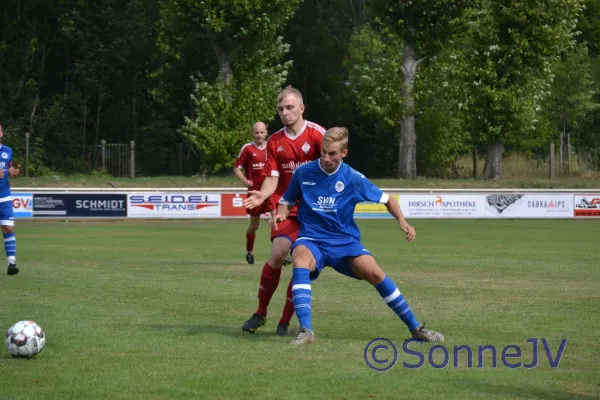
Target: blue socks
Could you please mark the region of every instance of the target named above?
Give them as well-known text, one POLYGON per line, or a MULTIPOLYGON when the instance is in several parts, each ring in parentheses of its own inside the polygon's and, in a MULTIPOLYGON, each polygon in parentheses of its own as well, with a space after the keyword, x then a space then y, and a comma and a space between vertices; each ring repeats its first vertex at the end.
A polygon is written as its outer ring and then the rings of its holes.
POLYGON ((9 233, 3 233, 4 241, 4 247, 7 258, 8 264, 16 264, 16 241, 15 232, 9 233))
POLYGON ((400 318, 407 326, 410 332, 412 331, 421 325, 414 316, 408 304, 393 281, 387 276, 386 276, 384 280, 377 285, 375 287, 385 302, 400 318))
POLYGON ((312 292, 310 282, 310 270, 303 268, 293 268, 292 285, 292 294, 295 310, 300 324, 300 328, 308 328, 312 333, 311 316, 311 308, 312 292))

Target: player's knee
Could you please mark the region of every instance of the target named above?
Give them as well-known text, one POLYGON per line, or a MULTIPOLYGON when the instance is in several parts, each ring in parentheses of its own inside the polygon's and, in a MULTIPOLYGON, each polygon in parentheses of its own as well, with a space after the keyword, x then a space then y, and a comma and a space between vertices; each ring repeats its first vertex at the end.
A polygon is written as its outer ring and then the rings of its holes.
POLYGON ((312 254, 306 247, 302 246, 297 246, 294 250, 292 254, 292 259, 294 267, 298 266, 310 269, 310 268, 314 263, 314 258, 312 254))
POLYGON ((6 225, 2 225, 1 228, 2 228, 2 232, 5 233, 12 233, 13 231, 13 227, 11 226, 6 225))
POLYGON ((369 282, 374 285, 378 285, 380 283, 384 280, 386 275, 380 267, 377 267, 370 271, 370 278, 371 278, 369 282))

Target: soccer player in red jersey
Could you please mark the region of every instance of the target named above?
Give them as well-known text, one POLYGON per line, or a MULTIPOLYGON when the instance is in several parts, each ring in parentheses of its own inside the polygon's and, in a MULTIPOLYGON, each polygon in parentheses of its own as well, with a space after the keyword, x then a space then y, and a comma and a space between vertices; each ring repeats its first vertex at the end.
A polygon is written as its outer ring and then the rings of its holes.
MULTIPOLYGON (((246 144, 242 147, 236 161, 233 171, 236 176, 249 190, 258 189, 262 186, 264 179, 262 172, 266 158, 266 149, 267 127, 263 122, 256 122, 253 127, 253 133, 254 141, 246 144)), ((261 214, 271 211, 269 208, 271 202, 265 202, 259 207, 252 209, 246 209, 246 213, 250 216, 250 222, 246 232, 246 261, 250 264, 254 264, 254 257, 253 253, 256 234, 260 224, 260 218, 261 214)))
MULTIPOLYGON (((302 94, 295 88, 288 86, 277 96, 277 110, 284 127, 272 135, 267 141, 267 154, 266 165, 262 173, 266 175, 261 188, 249 191, 248 196, 244 201, 244 206, 251 210, 260 207, 268 200, 269 204, 268 210, 274 210, 279 200, 285 192, 295 170, 299 166, 319 158, 321 154, 321 145, 325 130, 322 126, 304 119, 303 114, 305 109, 302 94)), ((258 308, 251 318, 243 324, 242 330, 253 333, 260 327, 265 325, 268 305, 279 283, 283 263, 299 230, 299 223, 296 218, 297 206, 294 206, 287 220, 271 228, 272 249, 270 257, 264 266, 261 275, 258 296, 258 308)), ((286 303, 276 331, 279 336, 289 336, 289 324, 294 312, 294 306, 291 294, 291 280, 287 290, 286 303)))

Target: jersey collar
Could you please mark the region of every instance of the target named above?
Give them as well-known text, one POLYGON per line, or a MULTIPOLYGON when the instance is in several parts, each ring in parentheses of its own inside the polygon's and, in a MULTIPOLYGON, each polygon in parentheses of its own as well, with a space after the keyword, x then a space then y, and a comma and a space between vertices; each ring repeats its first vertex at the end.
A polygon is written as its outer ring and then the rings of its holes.
POLYGON ((319 158, 318 161, 319 169, 320 167, 321 171, 330 176, 336 174, 344 163, 345 162, 341 161, 337 168, 334 172, 330 173, 323 169, 323 168, 321 165, 321 158, 319 158))
POLYGON ((288 133, 287 127, 284 128, 284 132, 286 136, 292 140, 295 140, 301 136, 305 130, 307 126, 307 122, 305 119, 303 127, 301 129, 296 135, 292 135, 289 131, 288 133))
POLYGON ((252 143, 256 148, 260 150, 264 150, 266 147, 266 140, 265 143, 264 141, 262 146, 258 146, 254 140, 252 143))

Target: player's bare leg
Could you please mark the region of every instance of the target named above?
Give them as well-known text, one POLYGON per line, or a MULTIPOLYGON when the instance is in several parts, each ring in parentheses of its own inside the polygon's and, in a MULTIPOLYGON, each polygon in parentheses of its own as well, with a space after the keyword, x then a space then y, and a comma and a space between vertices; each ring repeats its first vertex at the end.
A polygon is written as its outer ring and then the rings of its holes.
POLYGON ((427 328, 418 322, 414 316, 408 304, 394 283, 379 266, 373 257, 369 255, 363 255, 356 257, 351 257, 347 259, 355 275, 373 285, 386 303, 408 327, 413 337, 426 342, 444 342, 444 336, 440 333, 427 328))
POLYGON ((289 252, 291 245, 290 239, 283 237, 275 237, 272 242, 271 254, 264 266, 261 276, 258 294, 259 304, 257 310, 250 319, 243 323, 242 330, 253 333, 259 328, 265 325, 267 314, 267 309, 273 295, 278 286, 284 259, 289 252))
POLYGON ((2 225, 2 231, 4 239, 4 245, 8 264, 7 275, 15 275, 19 273, 19 270, 16 265, 16 242, 15 237, 14 230, 13 226, 7 225, 2 225))
POLYGON ((250 216, 250 220, 249 225, 247 229, 246 236, 246 261, 250 264, 254 264, 254 257, 253 253, 256 234, 260 224, 260 216, 250 216))

